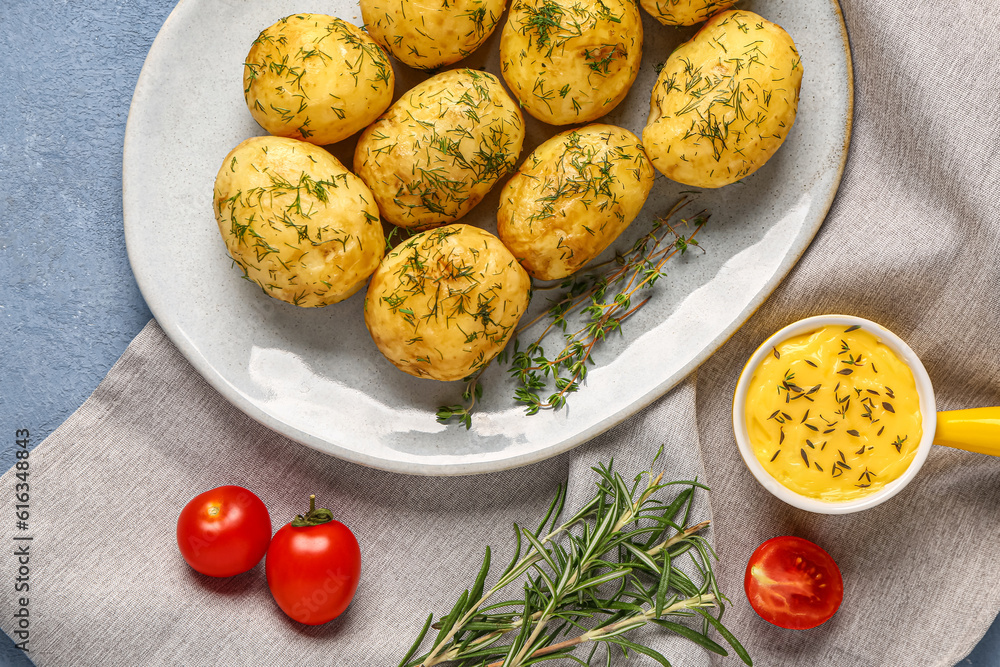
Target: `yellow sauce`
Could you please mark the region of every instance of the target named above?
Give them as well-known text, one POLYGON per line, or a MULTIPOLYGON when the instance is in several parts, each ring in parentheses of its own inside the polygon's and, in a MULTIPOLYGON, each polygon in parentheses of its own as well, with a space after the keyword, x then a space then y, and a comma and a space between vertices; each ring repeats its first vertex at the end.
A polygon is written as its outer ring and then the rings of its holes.
POLYGON ((879 490, 904 472, 915 455, 922 433, 918 394, 911 369, 890 349, 861 327, 830 326, 789 339, 776 347, 757 368, 749 384, 745 408, 746 425, 755 455, 767 472, 779 482, 800 495, 831 502, 853 500, 879 490))

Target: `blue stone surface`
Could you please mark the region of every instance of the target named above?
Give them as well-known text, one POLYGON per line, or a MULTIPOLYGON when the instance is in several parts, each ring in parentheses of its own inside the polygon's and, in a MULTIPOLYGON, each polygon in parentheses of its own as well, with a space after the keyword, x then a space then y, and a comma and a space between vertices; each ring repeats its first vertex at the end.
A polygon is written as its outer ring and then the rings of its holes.
MULTIPOLYGON (((0 128, 0 351, 0 471, 14 464, 16 430, 28 429, 31 447, 38 444, 82 404, 151 316, 138 290, 126 256, 121 205, 121 175, 123 136, 133 89, 151 42, 175 3, 150 0, 3 0, 0 15, 0 74, 6 95, 0 128)), ((996 623, 978 647, 961 665, 976 667, 1000 667, 1000 623, 996 623)), ((28 657, 0 632, 0 665, 32 665, 28 657)), ((0 587, 7 587, 2 579, 10 564, 0 555, 0 587)))
MULTIPOLYGON (((175 3, 146 0, 3 0, 0 15, 0 76, 5 98, 0 117, 0 377, 0 470, 13 466, 16 430, 28 429, 31 447, 38 444, 82 404, 151 316, 138 290, 127 259, 123 233, 121 181, 123 138, 132 92, 152 41, 175 3)), ((0 665, 32 665, 28 657, 0 632, 0 665)), ((8 597, 10 560, 0 555, 0 586, 8 597)))

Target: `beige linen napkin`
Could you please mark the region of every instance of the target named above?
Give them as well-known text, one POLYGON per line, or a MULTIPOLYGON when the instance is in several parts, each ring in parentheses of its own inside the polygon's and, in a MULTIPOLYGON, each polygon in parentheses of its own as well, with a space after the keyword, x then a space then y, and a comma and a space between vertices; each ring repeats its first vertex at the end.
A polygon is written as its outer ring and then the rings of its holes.
MULTIPOLYGON (((703 477, 694 425, 694 383, 689 381, 660 403, 574 453, 538 465, 491 475, 452 478, 412 477, 365 468, 326 456, 275 434, 232 407, 196 374, 153 321, 142 331, 88 401, 31 454, 32 528, 30 657, 39 665, 280 665, 396 666, 418 633, 428 613, 445 614, 476 576, 486 544, 497 548, 494 563, 507 563, 512 553, 512 521, 534 526, 545 513, 557 485, 569 478, 569 508, 591 492, 595 478, 588 466, 615 455, 618 470, 638 472, 647 468, 661 442, 667 446, 658 463, 679 479, 703 477), (310 492, 356 533, 363 555, 363 577, 352 606, 339 618, 323 626, 307 627, 288 620, 269 596, 262 565, 228 580, 197 575, 180 557, 175 536, 177 514, 193 494, 224 484, 238 484, 254 490, 269 508, 275 529, 306 509, 310 492)), ((709 664, 699 648, 666 636, 662 648, 670 656, 689 656, 677 664, 709 664)), ((0 629, 13 633, 12 600, 4 597, 0 629)), ((704 494, 692 515, 694 522, 710 515, 704 494)), ((11 529, 5 525, 2 539, 11 544, 11 529)), ((13 470, 1 482, 11 486, 13 470)))
MULTIPOLYGON (((698 517, 712 515, 722 588, 733 600, 727 621, 760 666, 953 665, 972 649, 1000 608, 996 548, 1000 532, 1000 462, 980 455, 938 449, 906 491, 877 509, 844 517, 817 517, 783 505, 759 488, 738 458, 731 432, 729 407, 735 380, 744 360, 767 335, 791 321, 812 314, 843 311, 879 321, 906 339, 926 363, 942 410, 1000 403, 1000 267, 1000 223, 995 209, 1000 187, 1000 69, 1000 17, 977 3, 848 1, 843 4, 854 51, 857 101, 851 154, 840 193, 818 237, 789 277, 751 321, 691 378, 646 410, 589 444, 547 462, 490 476, 439 479, 413 478, 366 469, 322 455, 268 431, 234 409, 199 378, 153 323, 143 331, 88 402, 32 453, 32 657, 38 665, 259 664, 395 665, 429 612, 443 613, 475 574, 484 545, 509 545, 510 523, 535 520, 558 483, 569 478, 572 497, 581 498, 592 482, 589 465, 613 455, 623 471, 644 469, 660 444, 666 444, 668 474, 678 477, 701 475, 713 488, 698 517), (364 576, 354 604, 343 617, 325 626, 308 629, 286 620, 268 595, 261 567, 227 581, 195 575, 181 560, 172 540, 178 509, 197 492, 227 482, 257 490, 278 524, 300 511, 309 492, 356 530, 364 555, 364 576), (785 631, 757 619, 741 590, 746 559, 759 543, 781 533, 817 540, 838 560, 845 578, 845 603, 832 621, 812 631, 785 631)), ((707 656, 687 643, 665 639, 656 644, 676 665, 739 665, 738 659, 707 656)), ((0 598, 0 628, 12 633, 11 596, 0 598)), ((11 493, 0 499, 0 515, 13 514, 11 493)), ((10 545, 12 527, 5 521, 0 538, 10 545)), ((0 483, 11 489, 13 470, 0 483)))
POLYGON ((845 176, 832 211, 805 256, 755 316, 697 372, 697 410, 700 440, 712 494, 717 547, 722 555, 721 576, 735 597, 749 553, 762 541, 776 534, 794 534, 818 541, 837 559, 845 578, 845 603, 828 624, 807 632, 784 631, 758 622, 747 605, 736 604, 729 622, 746 630, 747 647, 760 665, 953 665, 966 655, 988 627, 1000 606, 1000 570, 996 547, 1000 537, 1000 460, 936 446, 919 475, 899 496, 873 510, 841 517, 818 517, 785 506, 754 483, 735 450, 728 414, 739 368, 759 343, 781 326, 812 314, 843 312, 878 321, 902 337, 921 358, 933 382, 939 411, 1000 404, 1000 217, 997 212, 1000 178, 1000 68, 993 66, 1000 43, 1000 16, 969 2, 951 3, 946 17, 937 3, 843 1, 855 63, 856 102, 854 134, 845 176))

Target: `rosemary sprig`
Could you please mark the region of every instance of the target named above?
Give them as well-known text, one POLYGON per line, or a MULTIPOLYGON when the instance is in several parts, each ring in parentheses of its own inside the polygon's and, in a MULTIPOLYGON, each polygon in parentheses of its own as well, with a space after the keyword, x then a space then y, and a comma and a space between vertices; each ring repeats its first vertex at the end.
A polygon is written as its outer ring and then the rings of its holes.
POLYGON ((531 531, 514 524, 515 554, 492 588, 484 588, 492 564, 489 546, 473 586, 461 594, 455 606, 435 624, 432 614, 398 667, 430 667, 449 661, 460 667, 520 667, 562 657, 587 665, 603 643, 610 663, 612 650, 642 653, 669 667, 669 661, 654 649, 626 638, 625 633, 653 622, 722 656, 729 652, 708 635, 713 627, 747 665, 753 664, 745 650, 720 621, 726 599, 718 589, 712 567, 716 555, 706 540, 697 534, 709 522, 687 525, 696 488, 708 488, 696 481, 662 482, 663 474, 638 474, 630 484, 613 469, 613 463, 593 468, 599 477, 595 495, 567 521, 559 523, 566 495, 561 485, 538 529, 531 531), (524 590, 516 599, 490 602, 511 585, 524 590), (413 659, 430 629, 438 630, 428 652, 413 659), (677 486, 684 487, 670 500, 660 500, 659 491, 677 486), (585 660, 571 653, 584 643, 594 646, 585 660), (666 618, 698 618, 700 630, 666 618), (677 565, 689 559, 697 575, 694 579, 677 565))
MULTIPOLYGON (((545 317, 550 320, 539 335, 522 347, 520 335, 515 338, 508 371, 516 380, 515 401, 525 405, 529 415, 544 409, 558 409, 566 405, 568 394, 578 391, 587 374, 588 366, 594 363, 593 354, 598 344, 612 334, 621 332, 623 322, 647 304, 650 295, 633 303, 641 291, 650 289, 666 273, 664 267, 669 260, 699 246, 696 236, 709 218, 703 211, 692 219, 681 219, 676 227, 669 222, 691 201, 685 198, 676 203, 664 217, 655 220, 650 231, 635 242, 627 252, 617 254, 614 260, 594 266, 590 271, 570 277, 554 287, 564 290, 542 314, 518 329, 519 334, 545 317), (543 342, 553 332, 563 333, 563 346, 553 357, 546 354, 543 342), (689 229, 686 235, 677 230, 682 226, 689 229), (543 400, 541 393, 549 394, 543 400)), ((482 394, 481 379, 481 371, 469 377, 463 396, 465 403, 440 407, 436 419, 444 424, 453 419, 469 428, 476 401, 482 394)), ((505 363, 508 356, 506 350, 496 358, 505 363)))

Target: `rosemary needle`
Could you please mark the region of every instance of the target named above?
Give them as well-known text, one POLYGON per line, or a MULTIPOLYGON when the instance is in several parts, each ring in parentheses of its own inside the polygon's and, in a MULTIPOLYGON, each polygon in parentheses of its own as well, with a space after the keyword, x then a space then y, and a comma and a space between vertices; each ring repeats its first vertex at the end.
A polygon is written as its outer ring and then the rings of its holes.
POLYGON ((670 662, 654 649, 624 636, 630 631, 652 623, 723 656, 729 651, 709 636, 713 628, 747 665, 753 664, 743 647, 720 622, 726 599, 718 589, 712 565, 716 555, 706 540, 697 534, 709 522, 687 525, 695 490, 708 488, 696 481, 662 482, 663 474, 641 473, 630 484, 612 468, 613 463, 593 468, 599 477, 594 495, 571 519, 559 524, 566 493, 561 485, 545 517, 534 532, 515 525, 515 555, 491 588, 485 589, 492 563, 489 546, 473 586, 461 594, 454 607, 434 624, 432 614, 398 667, 431 667, 447 661, 459 667, 518 667, 564 656, 580 664, 588 664, 571 653, 579 645, 604 646, 609 662, 613 651, 642 653, 667 666, 670 662), (431 629, 438 630, 428 652, 413 659, 431 629), (666 618, 700 618, 700 630, 666 618), (688 558, 693 563, 694 579, 677 565, 688 558), (673 498, 660 499, 661 491, 683 486, 673 498), (502 595, 512 585, 515 599, 502 595))

